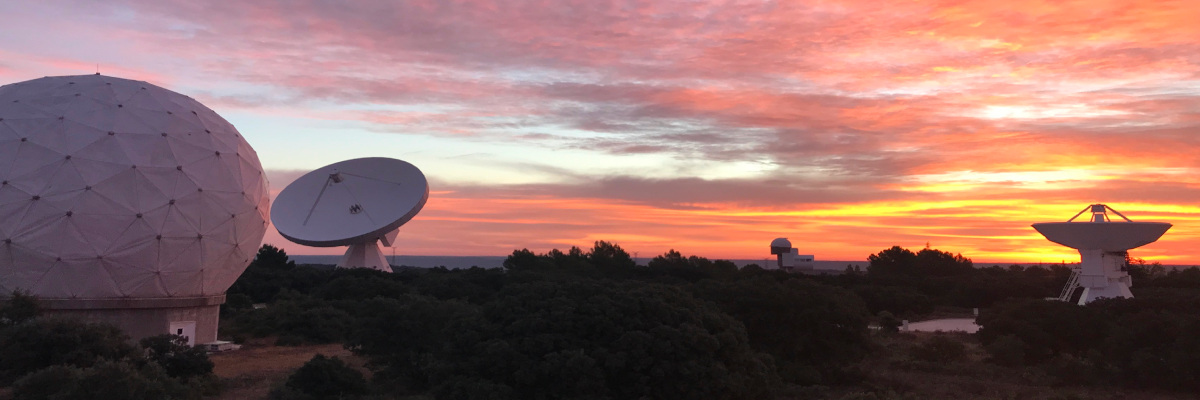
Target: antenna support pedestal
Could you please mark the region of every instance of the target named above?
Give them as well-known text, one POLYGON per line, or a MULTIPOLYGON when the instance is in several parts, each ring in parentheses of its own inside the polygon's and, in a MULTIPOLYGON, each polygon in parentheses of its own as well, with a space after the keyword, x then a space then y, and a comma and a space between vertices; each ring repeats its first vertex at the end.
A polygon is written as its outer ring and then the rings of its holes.
POLYGON ((1125 252, 1121 251, 1116 252, 1088 249, 1078 249, 1081 256, 1081 270, 1078 285, 1085 288, 1078 301, 1078 305, 1084 305, 1100 298, 1133 298, 1130 288, 1132 284, 1131 278, 1127 272, 1121 270, 1126 260, 1125 252))
POLYGON ((392 272, 391 268, 379 246, 377 239, 372 241, 351 244, 337 265, 338 268, 369 268, 386 272, 392 272))

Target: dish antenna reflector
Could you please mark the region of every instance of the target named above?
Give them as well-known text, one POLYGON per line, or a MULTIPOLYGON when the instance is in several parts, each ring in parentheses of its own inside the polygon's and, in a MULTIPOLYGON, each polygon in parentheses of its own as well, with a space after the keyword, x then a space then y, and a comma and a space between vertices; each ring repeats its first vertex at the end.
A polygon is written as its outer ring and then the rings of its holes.
POLYGON ((1052 242, 1077 249, 1081 256, 1081 266, 1064 289, 1062 300, 1068 300, 1075 287, 1083 287, 1084 291, 1079 300, 1080 306, 1099 298, 1134 297, 1129 289, 1132 285, 1130 276, 1123 269, 1127 256, 1127 251, 1156 241, 1173 225, 1162 222, 1134 222, 1105 204, 1092 204, 1066 222, 1037 223, 1031 226, 1052 242), (1074 222, 1089 209, 1091 214, 1089 221, 1074 222), (1108 218, 1108 210, 1122 219, 1117 221, 1108 218))
POLYGON ((321 167, 302 176, 282 190, 275 200, 271 210, 271 221, 282 236, 295 243, 316 247, 350 246, 337 266, 341 268, 361 267, 391 272, 391 268, 379 246, 380 241, 384 246, 392 246, 398 234, 398 228, 413 218, 426 204, 429 194, 427 180, 418 168, 402 160, 376 157, 348 160, 321 167))

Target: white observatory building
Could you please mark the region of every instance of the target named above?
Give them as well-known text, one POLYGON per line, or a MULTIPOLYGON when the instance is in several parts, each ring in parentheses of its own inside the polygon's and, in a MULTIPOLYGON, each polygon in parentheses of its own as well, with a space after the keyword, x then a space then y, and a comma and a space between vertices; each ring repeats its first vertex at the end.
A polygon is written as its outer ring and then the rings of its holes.
POLYGON ((814 255, 801 255, 796 248, 792 248, 792 243, 786 238, 776 238, 771 242, 770 247, 771 254, 777 256, 776 268, 789 272, 801 272, 814 270, 814 255))
POLYGON ((220 303, 225 302, 225 292, 253 259, 264 235, 268 210, 268 185, 256 153, 230 123, 194 99, 148 83, 99 75, 48 77, 0 86, 0 297, 18 290, 37 296, 48 313, 72 315, 89 321, 114 323, 134 339, 166 333, 182 334, 192 344, 216 342, 220 303))
POLYGON ((1077 303, 1083 305, 1100 298, 1134 297, 1131 292, 1132 280, 1124 268, 1126 262, 1127 250, 1150 244, 1158 240, 1173 225, 1162 222, 1134 222, 1120 213, 1104 204, 1093 204, 1078 213, 1066 222, 1035 223, 1032 227, 1052 242, 1077 249, 1081 256, 1081 268, 1072 275, 1059 299, 1068 302, 1077 287, 1084 290, 1077 303), (1074 222, 1079 217, 1090 210, 1091 216, 1087 221, 1074 222), (1121 221, 1110 220, 1108 210, 1120 217, 1121 221))

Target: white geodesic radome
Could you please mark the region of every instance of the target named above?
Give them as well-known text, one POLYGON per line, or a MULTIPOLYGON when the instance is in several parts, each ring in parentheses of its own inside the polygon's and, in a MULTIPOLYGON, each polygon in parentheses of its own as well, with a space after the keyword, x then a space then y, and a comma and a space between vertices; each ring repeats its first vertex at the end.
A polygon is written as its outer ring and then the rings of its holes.
POLYGON ((256 153, 229 122, 194 99, 145 82, 98 75, 49 77, 0 86, 0 295, 19 289, 44 298, 150 298, 218 295, 225 292, 254 257, 265 232, 268 209, 268 186, 256 153))

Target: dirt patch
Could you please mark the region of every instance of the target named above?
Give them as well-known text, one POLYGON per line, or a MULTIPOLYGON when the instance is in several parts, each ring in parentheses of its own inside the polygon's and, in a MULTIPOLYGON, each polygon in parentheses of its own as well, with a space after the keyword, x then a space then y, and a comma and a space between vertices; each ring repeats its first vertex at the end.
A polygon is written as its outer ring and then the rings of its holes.
POLYGON ((265 399, 272 388, 286 380, 290 374, 317 354, 323 354, 330 357, 335 356, 362 370, 363 361, 338 344, 298 346, 273 346, 273 338, 251 340, 239 350, 209 355, 214 365, 214 374, 221 379, 223 386, 222 394, 215 399, 265 399))

